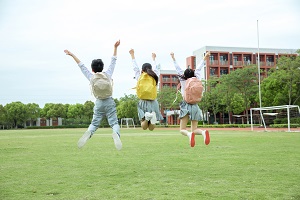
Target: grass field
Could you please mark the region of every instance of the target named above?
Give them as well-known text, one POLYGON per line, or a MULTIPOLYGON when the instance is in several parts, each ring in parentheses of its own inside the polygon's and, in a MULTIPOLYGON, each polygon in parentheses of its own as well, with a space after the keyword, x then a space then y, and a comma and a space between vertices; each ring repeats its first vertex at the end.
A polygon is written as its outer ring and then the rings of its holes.
POLYGON ((207 146, 203 144, 202 136, 196 136, 196 144, 194 148, 189 147, 187 137, 182 136, 178 130, 165 129, 152 132, 135 129, 121 129, 123 148, 120 152, 115 149, 111 136, 111 130, 100 128, 81 150, 77 148, 77 142, 86 129, 29 130, 0 130, 0 200, 13 199, 31 199, 72 199, 76 200, 107 199, 139 199, 148 200, 169 199, 173 200, 208 199, 300 199, 300 133, 286 132, 216 131, 211 131, 211 143, 207 146))

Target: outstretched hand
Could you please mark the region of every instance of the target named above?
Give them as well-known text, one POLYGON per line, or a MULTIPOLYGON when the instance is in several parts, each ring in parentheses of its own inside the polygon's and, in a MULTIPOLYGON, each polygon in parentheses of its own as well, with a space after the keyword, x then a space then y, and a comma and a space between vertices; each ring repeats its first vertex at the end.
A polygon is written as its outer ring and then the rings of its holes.
POLYGON ((156 58, 156 54, 154 53, 152 53, 152 59, 155 60, 156 58))
POLYGON ((64 50, 64 51, 66 54, 67 55, 71 55, 72 53, 68 50, 64 50))
POLYGON ((170 53, 172 59, 175 61, 175 57, 173 52, 170 53))
POLYGON ((210 51, 206 53, 205 57, 206 59, 209 55, 210 57, 210 51))
POLYGON ((120 45, 120 40, 118 40, 114 45, 115 49, 116 48, 120 45))
POLYGON ((130 49, 129 53, 132 55, 134 54, 134 49, 130 49))

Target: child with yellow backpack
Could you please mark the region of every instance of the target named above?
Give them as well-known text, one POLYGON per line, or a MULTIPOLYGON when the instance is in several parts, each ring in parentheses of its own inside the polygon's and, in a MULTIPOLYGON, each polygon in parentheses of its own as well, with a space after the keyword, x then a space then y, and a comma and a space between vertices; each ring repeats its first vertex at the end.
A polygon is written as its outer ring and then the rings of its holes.
POLYGON ((135 78, 137 81, 136 92, 139 99, 138 106, 138 115, 143 130, 148 130, 153 131, 155 127, 157 121, 164 120, 160 112, 159 107, 158 101, 156 100, 157 94, 157 87, 159 74, 159 70, 158 70, 155 62, 156 54, 152 52, 152 58, 156 69, 152 70, 152 65, 149 63, 144 63, 142 66, 142 70, 140 70, 135 59, 134 48, 129 51, 132 59, 133 69, 135 73, 135 78))

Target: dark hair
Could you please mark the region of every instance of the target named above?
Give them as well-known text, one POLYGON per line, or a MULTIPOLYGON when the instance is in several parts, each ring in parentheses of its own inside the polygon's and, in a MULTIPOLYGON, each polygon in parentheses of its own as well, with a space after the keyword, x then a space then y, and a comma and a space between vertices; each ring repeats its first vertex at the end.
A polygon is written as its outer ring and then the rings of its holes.
POLYGON ((94 59, 91 64, 91 67, 93 71, 93 72, 97 73, 95 72, 102 72, 104 64, 102 60, 100 59, 94 59))
POLYGON ((156 73, 152 70, 152 65, 148 63, 144 63, 142 66, 142 72, 148 73, 147 74, 155 79, 156 83, 157 86, 158 81, 158 77, 156 73))
POLYGON ((186 80, 189 78, 194 77, 195 77, 195 74, 193 69, 187 68, 184 72, 184 74, 183 75, 179 75, 178 74, 179 78, 186 80))

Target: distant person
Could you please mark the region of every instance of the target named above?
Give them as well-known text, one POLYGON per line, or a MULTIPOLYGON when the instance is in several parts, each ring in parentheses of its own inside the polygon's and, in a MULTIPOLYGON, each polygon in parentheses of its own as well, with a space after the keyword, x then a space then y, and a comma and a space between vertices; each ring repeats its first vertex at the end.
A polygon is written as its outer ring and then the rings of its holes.
POLYGON ((200 79, 200 72, 203 67, 205 63, 206 58, 211 54, 208 52, 200 63, 195 70, 188 68, 184 71, 183 71, 177 63, 175 59, 174 54, 173 52, 170 53, 172 60, 173 58, 175 68, 178 74, 179 74, 179 78, 181 87, 181 92, 183 99, 181 103, 180 101, 180 133, 185 136, 188 136, 191 148, 195 146, 195 135, 202 135, 204 139, 204 142, 207 146, 210 142, 210 137, 209 132, 208 130, 204 130, 198 129, 198 123, 201 119, 200 109, 197 103, 188 103, 185 96, 186 83, 188 79, 192 80, 192 78, 201 80, 200 79), (191 121, 191 132, 190 132, 186 130, 187 124, 190 119, 191 121))
POLYGON ((155 62, 156 54, 152 52, 152 57, 155 68, 153 71, 151 63, 144 63, 142 66, 142 70, 140 70, 137 64, 134 53, 134 48, 129 51, 132 59, 133 69, 135 73, 135 78, 137 82, 136 90, 138 98, 140 99, 138 103, 138 117, 141 122, 141 126, 143 130, 148 130, 153 131, 158 120, 164 120, 160 112, 158 102, 156 98, 157 96, 157 87, 159 74, 159 70, 158 70, 155 62))
POLYGON ((103 73, 104 62, 100 59, 94 59, 91 64, 92 74, 85 66, 74 54, 67 50, 64 50, 64 52, 72 57, 78 65, 82 72, 85 76, 90 82, 92 92, 96 99, 95 104, 93 111, 93 118, 90 125, 89 125, 88 129, 78 141, 78 148, 82 148, 86 144, 87 140, 91 138, 94 133, 98 128, 102 119, 106 117, 113 131, 112 136, 115 146, 117 150, 121 150, 122 144, 120 138, 120 125, 119 127, 116 111, 116 105, 112 96, 112 76, 116 64, 117 56, 117 49, 120 44, 120 40, 114 44, 114 51, 109 68, 103 73))

